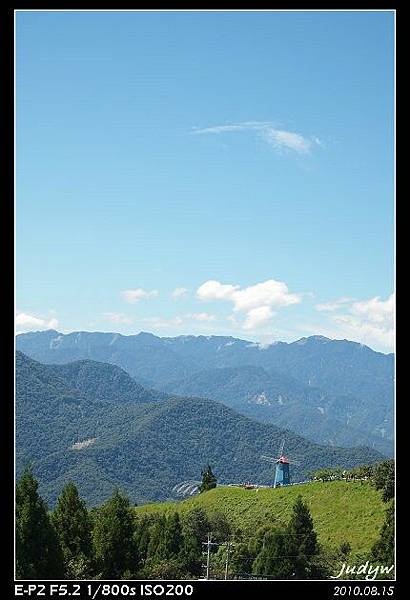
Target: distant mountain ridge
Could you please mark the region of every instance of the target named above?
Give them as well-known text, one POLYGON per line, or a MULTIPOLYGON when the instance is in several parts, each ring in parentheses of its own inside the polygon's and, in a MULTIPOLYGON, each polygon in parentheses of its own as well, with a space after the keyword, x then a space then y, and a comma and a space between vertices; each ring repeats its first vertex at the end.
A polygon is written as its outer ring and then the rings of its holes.
POLYGON ((99 364, 88 360, 61 365, 45 365, 17 351, 16 360, 16 456, 18 473, 30 461, 39 480, 41 493, 52 504, 65 483, 73 479, 90 505, 98 504, 110 495, 115 485, 125 489, 133 502, 167 499, 171 496, 172 487, 178 482, 199 477, 202 467, 210 461, 222 484, 249 480, 264 484, 273 483, 273 466, 262 459, 263 455, 275 456, 282 439, 286 439, 286 452, 301 464, 291 468, 293 481, 304 479, 311 470, 326 466, 352 466, 381 460, 382 456, 376 451, 364 447, 349 448, 325 447, 314 443, 288 430, 254 421, 217 402, 196 398, 174 397, 143 389, 124 372, 109 364, 99 364), (116 394, 115 381, 119 385, 116 394))
POLYGON ((384 440, 360 428, 360 424, 352 425, 343 418, 343 409, 358 401, 351 397, 340 397, 325 393, 317 388, 303 385, 293 378, 279 373, 269 373, 261 367, 243 366, 204 370, 180 381, 171 382, 161 387, 165 392, 187 396, 201 396, 221 402, 250 417, 263 422, 269 422, 281 427, 290 428, 297 433, 320 443, 345 446, 368 445, 388 454, 392 452, 392 441, 384 440))
POLYGON ((222 402, 240 412, 264 422, 273 422, 302 433, 314 441, 348 446, 365 443, 387 454, 393 454, 394 402, 394 356, 373 351, 366 346, 345 340, 330 340, 322 336, 313 336, 290 343, 278 342, 266 347, 244 340, 223 336, 185 336, 161 338, 149 333, 126 336, 117 333, 77 332, 63 334, 52 330, 17 335, 16 348, 44 363, 64 363, 77 360, 89 359, 118 365, 145 387, 158 389, 164 392, 208 397, 222 402))

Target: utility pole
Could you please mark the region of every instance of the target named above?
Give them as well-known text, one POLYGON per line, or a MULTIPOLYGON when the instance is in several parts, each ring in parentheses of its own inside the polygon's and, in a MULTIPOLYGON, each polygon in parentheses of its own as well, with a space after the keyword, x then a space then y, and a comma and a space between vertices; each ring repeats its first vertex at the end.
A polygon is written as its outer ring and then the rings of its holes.
POLYGON ((231 547, 234 544, 229 540, 230 541, 226 542, 227 548, 225 566, 225 580, 227 580, 228 579, 228 575, 229 563, 231 547))
POLYGON ((205 579, 209 580, 210 568, 210 552, 211 546, 219 544, 215 542, 212 542, 212 532, 207 533, 207 538, 208 538, 206 542, 202 542, 202 544, 207 546, 207 560, 206 565, 202 565, 206 567, 206 575, 205 579))

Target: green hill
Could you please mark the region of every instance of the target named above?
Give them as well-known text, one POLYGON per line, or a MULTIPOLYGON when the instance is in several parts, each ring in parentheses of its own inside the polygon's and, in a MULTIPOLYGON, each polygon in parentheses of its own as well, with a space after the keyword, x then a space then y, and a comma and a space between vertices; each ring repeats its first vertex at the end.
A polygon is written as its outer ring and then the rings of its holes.
POLYGON ((209 514, 217 510, 223 513, 232 525, 241 528, 247 536, 252 536, 258 527, 271 523, 278 525, 288 520, 296 497, 300 494, 309 506, 320 543, 328 547, 335 548, 347 540, 351 545, 353 554, 359 554, 369 550, 378 537, 383 522, 386 505, 382 502, 380 494, 368 481, 335 481, 331 482, 315 482, 274 489, 270 488, 247 490, 238 487, 220 486, 203 494, 198 495, 179 502, 170 502, 146 504, 135 509, 137 515, 173 511, 184 512, 195 506, 201 507, 209 514))

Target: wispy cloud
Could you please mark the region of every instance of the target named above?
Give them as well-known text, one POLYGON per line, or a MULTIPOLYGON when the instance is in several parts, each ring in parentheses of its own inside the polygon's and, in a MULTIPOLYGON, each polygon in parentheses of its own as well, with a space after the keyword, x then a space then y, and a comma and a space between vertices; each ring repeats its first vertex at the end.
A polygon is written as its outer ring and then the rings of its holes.
POLYGON ((134 304, 140 300, 145 299, 149 299, 158 296, 158 291, 154 290, 148 291, 141 288, 132 289, 126 290, 121 293, 123 299, 130 304, 134 304))
POLYGON ((191 326, 195 323, 204 324, 216 321, 216 316, 205 312, 199 312, 197 313, 189 313, 168 318, 156 317, 148 317, 142 320, 142 322, 148 324, 153 327, 161 329, 164 329, 176 327, 180 327, 186 325, 191 326))
POLYGON ((216 318, 215 315, 210 314, 205 312, 202 312, 198 313, 189 313, 183 316, 187 319, 202 322, 208 322, 215 321, 216 318))
POLYGON ((183 320, 181 316, 177 316, 168 319, 160 317, 148 317, 141 320, 141 322, 153 328, 164 329, 181 326, 183 324, 183 320))
POLYGON ((115 324, 122 324, 126 325, 134 323, 132 318, 120 313, 110 312, 106 312, 102 314, 103 318, 108 321, 115 324))
POLYGON ((187 288, 183 287, 176 287, 171 294, 171 297, 175 300, 177 300, 183 298, 187 296, 188 292, 187 288))
POLYGON ((352 303, 354 299, 349 297, 343 297, 336 300, 329 302, 317 304, 315 307, 317 311, 324 312, 331 312, 337 310, 343 306, 344 305, 352 303))
POLYGON ((194 128, 190 133, 194 135, 209 134, 220 134, 232 132, 251 131, 263 139, 269 145, 279 152, 286 151, 292 151, 298 154, 309 154, 315 146, 319 146, 323 147, 323 142, 315 135, 307 136, 298 133, 276 128, 271 122, 248 121, 236 124, 218 125, 205 128, 194 128))

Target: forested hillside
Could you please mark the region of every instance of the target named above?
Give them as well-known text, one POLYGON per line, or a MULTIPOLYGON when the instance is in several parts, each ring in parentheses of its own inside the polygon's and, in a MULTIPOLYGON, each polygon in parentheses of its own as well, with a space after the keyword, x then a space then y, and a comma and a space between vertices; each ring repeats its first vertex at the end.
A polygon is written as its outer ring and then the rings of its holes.
POLYGON ((317 335, 290 343, 279 342, 265 347, 237 338, 214 336, 181 336, 174 338, 161 338, 147 333, 125 336, 115 333, 78 332, 63 334, 50 330, 17 335, 17 348, 37 360, 47 363, 62 363, 82 359, 92 359, 120 366, 145 387, 155 388, 171 394, 194 395, 221 401, 240 412, 264 422, 272 422, 300 433, 316 442, 345 446, 367 445, 387 454, 393 454, 393 425, 394 359, 392 354, 385 355, 360 344, 344 340, 332 340, 317 335))
POLYGON ((304 480, 309 472, 318 468, 338 465, 347 467, 381 460, 379 452, 363 447, 349 448, 327 447, 316 444, 288 430, 254 421, 217 402, 195 398, 155 396, 153 392, 144 392, 138 385, 135 389, 135 401, 131 392, 133 384, 126 381, 127 376, 111 365, 43 365, 18 352, 16 380, 16 441, 18 470, 31 461, 40 482, 40 489, 48 501, 54 502, 58 491, 69 479, 73 479, 90 505, 104 501, 116 484, 126 490, 133 502, 171 498, 174 485, 184 480, 197 478, 204 464, 211 463, 222 483, 241 482, 247 480, 263 484, 273 484, 273 466, 262 457, 276 455, 281 442, 285 438, 287 454, 299 463, 292 468, 293 481, 304 480), (78 373, 86 373, 93 378, 98 372, 98 390, 111 390, 99 400, 91 381, 78 383, 78 373), (116 394, 112 385, 116 377, 121 383, 116 394))

